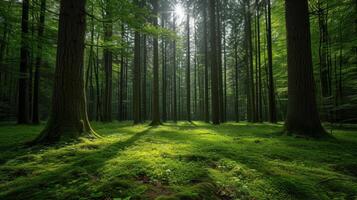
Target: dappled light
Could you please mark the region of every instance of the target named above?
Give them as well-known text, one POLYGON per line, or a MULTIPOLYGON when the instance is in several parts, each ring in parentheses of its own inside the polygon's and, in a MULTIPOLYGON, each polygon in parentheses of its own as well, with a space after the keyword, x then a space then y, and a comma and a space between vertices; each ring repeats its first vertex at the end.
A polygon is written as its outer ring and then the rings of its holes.
MULTIPOLYGON (((103 139, 90 140, 83 138, 78 141, 58 144, 44 149, 23 147, 11 140, 1 140, 1 145, 7 142, 13 145, 17 150, 5 150, 0 153, 2 164, 0 168, 1 183, 0 187, 2 199, 27 199, 31 197, 36 199, 67 198, 131 198, 174 197, 185 196, 192 199, 214 197, 218 199, 231 198, 265 198, 269 196, 274 199, 299 198, 326 198, 324 190, 329 190, 329 198, 338 197, 341 193, 331 189, 339 187, 346 194, 353 194, 357 187, 354 180, 355 172, 352 167, 357 150, 357 137, 352 132, 335 130, 336 139, 344 139, 348 134, 350 143, 330 141, 311 141, 273 135, 276 131, 280 130, 281 126, 267 124, 258 126, 242 124, 232 125, 228 124, 218 127, 194 121, 195 125, 184 123, 177 124, 169 123, 160 127, 151 127, 146 124, 133 127, 129 124, 105 124, 95 123, 94 127, 102 133, 103 139), (7 157, 8 151, 12 151, 12 157, 7 157), (344 149, 342 155, 340 148, 344 149)), ((28 140, 36 136, 36 127, 27 127, 22 128, 15 138, 22 138, 28 140)), ((7 127, 0 128, 0 137, 4 138, 7 127)))
POLYGON ((0 0, 0 200, 311 200, 357 200, 357 0, 89 0, 0 0))

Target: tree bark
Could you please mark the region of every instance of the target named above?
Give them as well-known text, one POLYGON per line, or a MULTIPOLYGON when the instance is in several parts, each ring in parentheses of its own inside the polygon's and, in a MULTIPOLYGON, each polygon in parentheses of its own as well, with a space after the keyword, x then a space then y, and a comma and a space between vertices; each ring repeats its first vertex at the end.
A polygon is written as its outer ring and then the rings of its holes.
POLYGON ((204 72, 204 100, 205 98, 204 105, 204 118, 206 123, 209 123, 209 100, 209 76, 208 72, 209 66, 208 59, 209 61, 208 52, 208 41, 207 37, 208 33, 207 28, 207 9, 208 8, 204 7, 203 13, 203 17, 204 23, 203 21, 204 31, 203 37, 204 43, 204 56, 205 62, 204 60, 205 65, 204 72))
POLYGON ((311 49, 310 28, 308 8, 308 0, 285 0, 286 18, 287 41, 288 51, 288 106, 287 117, 285 123, 285 129, 287 134, 295 134, 313 137, 321 137, 327 134, 326 133, 321 125, 316 103, 314 86, 315 88, 313 73, 311 49))
POLYGON ((61 139, 74 139, 80 136, 88 136, 93 137, 97 136, 91 127, 88 120, 84 86, 83 73, 84 44, 86 23, 85 22, 85 0, 78 0, 74 1, 70 0, 61 0, 60 7, 59 28, 57 54, 54 87, 52 99, 52 108, 51 115, 46 127, 39 136, 35 139, 34 143, 50 143, 55 142, 61 139))
POLYGON ((39 95, 40 75, 40 69, 42 62, 42 42, 44 31, 45 16, 46 4, 46 0, 41 0, 40 11, 40 19, 38 27, 38 32, 37 53, 35 70, 34 85, 33 104, 32 119, 32 123, 34 124, 38 124, 40 123, 39 112, 39 95))
MULTIPOLYGON (((105 122, 111 122, 112 120, 112 69, 112 65, 113 55, 112 51, 109 47, 105 47, 103 51, 104 67, 105 77, 105 81, 103 109, 103 117, 102 121, 105 122)), ((104 41, 106 42, 110 42, 113 34, 113 26, 111 22, 107 22, 109 23, 104 23, 104 41)), ((106 4, 105 18, 106 18, 110 19, 111 15, 110 6, 109 4, 110 2, 109 0, 106 4)))
POLYGON ((272 39, 271 18, 271 4, 270 0, 267 0, 266 11, 266 22, 267 42, 268 62, 268 77, 269 79, 268 84, 268 88, 269 108, 269 122, 274 123, 278 122, 277 121, 276 106, 275 93, 275 89, 273 71, 273 64, 272 43, 272 39))
POLYGON ((133 118, 134 124, 138 124, 142 122, 141 119, 141 63, 141 43, 141 37, 139 32, 135 30, 134 47, 134 60, 133 81, 133 118))
MULTIPOLYGON (((161 124, 160 118, 159 97, 159 56, 158 41, 158 37, 154 35, 153 44, 153 83, 152 94, 153 92, 152 99, 152 121, 150 125, 152 126, 156 126, 161 124)), ((159 5, 158 4, 158 0, 152 0, 152 2, 154 10, 154 15, 158 14, 159 5)), ((153 19, 153 24, 154 26, 158 26, 158 20, 156 15, 153 19)))
POLYGON ((27 124, 29 121, 29 93, 28 89, 29 79, 28 75, 29 67, 29 55, 28 36, 29 30, 28 26, 29 16, 29 0, 23 0, 22 5, 22 11, 21 34, 21 39, 20 62, 20 74, 19 81, 18 108, 18 124, 27 124))
POLYGON ((216 14, 216 1, 214 0, 209 0, 210 20, 211 42, 210 40, 211 46, 211 78, 211 93, 212 115, 212 123, 216 125, 220 125, 220 116, 219 95, 219 68, 217 60, 217 45, 216 14))
MULTIPOLYGON (((177 69, 176 52, 176 40, 174 40, 173 43, 173 121, 176 122, 177 122, 177 69)), ((176 17, 174 14, 173 23, 173 31, 176 32, 176 17)))
POLYGON ((187 36, 186 34, 187 40, 187 56, 186 77, 186 101, 187 117, 187 121, 191 122, 191 89, 190 91, 191 85, 191 79, 190 74, 191 76, 190 69, 190 58, 191 60, 190 53, 190 20, 189 11, 187 8, 187 36))

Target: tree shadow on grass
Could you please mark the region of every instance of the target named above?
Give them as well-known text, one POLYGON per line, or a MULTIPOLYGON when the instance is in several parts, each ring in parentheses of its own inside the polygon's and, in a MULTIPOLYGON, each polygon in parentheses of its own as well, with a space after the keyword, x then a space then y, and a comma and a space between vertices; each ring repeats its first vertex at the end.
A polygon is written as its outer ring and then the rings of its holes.
MULTIPOLYGON (((98 172, 105 164, 109 160, 113 158, 127 148, 131 147, 139 140, 150 132, 150 131, 156 127, 149 127, 141 132, 136 133, 128 139, 124 141, 120 141, 109 145, 102 149, 93 152, 93 151, 82 153, 75 155, 72 160, 68 161, 64 166, 54 170, 47 170, 44 172, 34 176, 32 176, 30 171, 24 174, 15 174, 15 179, 4 182, 6 183, 0 186, 0 199, 29 199, 48 198, 50 197, 57 198, 55 193, 50 193, 46 195, 43 195, 44 191, 48 191, 49 188, 60 185, 64 183, 67 184, 75 179, 78 179, 98 176, 98 172), (79 160, 73 160, 79 158, 79 160)), ((82 191, 77 191, 84 196, 88 195, 87 191, 88 187, 83 186, 82 191)), ((81 186, 79 184, 76 189, 80 190, 81 186)), ((84 181, 88 183, 88 180, 84 181)))

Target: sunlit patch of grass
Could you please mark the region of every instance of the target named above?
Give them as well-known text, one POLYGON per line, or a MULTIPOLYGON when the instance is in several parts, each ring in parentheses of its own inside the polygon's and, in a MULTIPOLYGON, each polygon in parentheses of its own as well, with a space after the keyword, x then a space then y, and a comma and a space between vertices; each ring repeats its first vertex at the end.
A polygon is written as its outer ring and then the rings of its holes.
POLYGON ((336 140, 319 141, 281 136, 282 124, 227 123, 220 126, 215 126, 202 122, 189 122, 168 123, 158 127, 151 127, 146 124, 133 126, 131 122, 105 124, 93 123, 94 129, 104 137, 94 140, 83 138, 77 141, 65 142, 46 147, 41 146, 28 148, 21 144, 35 138, 43 126, 24 126, 4 125, 0 129, 0 199, 111 199, 115 198, 128 199, 335 199, 357 199, 357 180, 355 167, 357 166, 357 134, 352 130, 333 130, 336 140))

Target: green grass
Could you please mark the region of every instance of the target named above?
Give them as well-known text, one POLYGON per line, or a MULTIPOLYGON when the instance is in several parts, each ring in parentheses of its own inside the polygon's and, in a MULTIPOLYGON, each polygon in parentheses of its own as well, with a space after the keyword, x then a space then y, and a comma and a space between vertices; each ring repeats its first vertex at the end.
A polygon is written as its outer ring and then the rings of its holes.
POLYGON ((134 126, 128 123, 94 124, 96 131, 102 135, 102 139, 90 140, 83 138, 79 141, 58 144, 54 146, 25 148, 21 144, 34 138, 43 127, 39 126, 30 126, 0 125, 0 199, 128 199, 274 199, 357 199, 357 132, 352 130, 334 130, 333 134, 337 140, 319 141, 280 135, 281 125, 262 124, 258 125, 243 123, 229 123, 219 126, 214 126, 199 122, 193 124, 181 122, 176 125, 171 123, 156 128, 145 125, 134 126))

